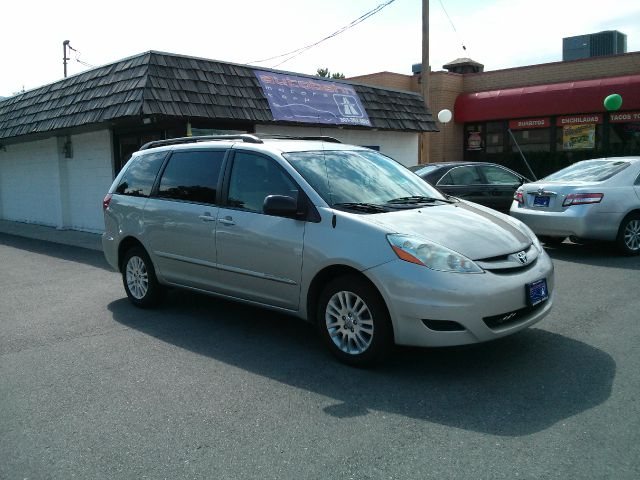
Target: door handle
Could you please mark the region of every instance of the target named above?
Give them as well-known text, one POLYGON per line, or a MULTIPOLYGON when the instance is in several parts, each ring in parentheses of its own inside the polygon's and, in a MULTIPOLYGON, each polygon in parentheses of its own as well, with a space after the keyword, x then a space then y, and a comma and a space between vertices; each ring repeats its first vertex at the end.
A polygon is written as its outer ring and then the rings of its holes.
POLYGON ((199 218, 203 221, 207 221, 209 222, 214 221, 217 219, 208 213, 206 213, 204 214, 199 216, 199 218))
POLYGON ((229 216, 226 217, 218 219, 219 223, 221 223, 224 225, 235 225, 235 223, 231 217, 229 216))

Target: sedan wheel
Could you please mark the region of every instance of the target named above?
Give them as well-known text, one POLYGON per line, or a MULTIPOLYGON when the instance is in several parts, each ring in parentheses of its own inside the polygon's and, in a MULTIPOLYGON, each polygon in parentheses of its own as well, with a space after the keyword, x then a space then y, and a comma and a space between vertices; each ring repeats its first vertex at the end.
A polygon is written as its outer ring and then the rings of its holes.
POLYGON ((636 255, 640 254, 640 215, 636 214, 624 219, 620 227, 617 241, 618 247, 624 254, 631 255, 636 255))
POLYGON ((339 359, 345 363, 358 366, 367 366, 377 363, 386 357, 393 343, 393 332, 386 307, 377 290, 364 279, 355 274, 337 278, 330 282, 320 296, 317 313, 317 320, 321 335, 331 352, 339 359))

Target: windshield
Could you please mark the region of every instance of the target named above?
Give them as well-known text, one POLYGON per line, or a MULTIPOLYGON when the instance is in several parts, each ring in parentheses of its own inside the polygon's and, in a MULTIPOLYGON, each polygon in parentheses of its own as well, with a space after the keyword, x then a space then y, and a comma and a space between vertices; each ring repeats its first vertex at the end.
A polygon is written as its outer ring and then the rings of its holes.
POLYGON ((428 200, 444 200, 443 196, 419 177, 392 159, 374 151, 351 150, 353 151, 322 151, 294 152, 282 154, 289 162, 305 179, 329 205, 356 204, 382 205, 409 198, 408 202, 415 204, 419 199, 428 200))
POLYGON ((574 164, 544 178, 543 180, 556 182, 571 181, 597 182, 606 180, 628 167, 630 163, 622 161, 598 160, 588 160, 574 164))

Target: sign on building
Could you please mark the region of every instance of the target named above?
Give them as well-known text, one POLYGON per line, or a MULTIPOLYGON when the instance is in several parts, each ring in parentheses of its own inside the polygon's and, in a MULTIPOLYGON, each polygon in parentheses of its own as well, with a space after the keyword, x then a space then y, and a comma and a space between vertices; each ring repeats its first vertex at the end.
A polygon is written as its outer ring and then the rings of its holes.
POLYGON ((368 116, 353 86, 347 84, 291 75, 256 70, 254 72, 268 101, 274 120, 310 123, 361 126, 372 126, 368 116))

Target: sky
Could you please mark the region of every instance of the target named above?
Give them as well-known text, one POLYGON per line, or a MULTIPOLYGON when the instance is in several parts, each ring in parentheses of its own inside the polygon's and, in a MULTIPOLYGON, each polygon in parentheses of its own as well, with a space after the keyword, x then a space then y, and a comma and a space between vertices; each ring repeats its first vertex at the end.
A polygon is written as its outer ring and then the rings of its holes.
MULTIPOLYGON (((150 50, 154 50, 245 64, 289 52, 324 38, 387 0, 219 0, 182 2, 159 0, 112 0, 105 2, 68 0, 61 2, 23 0, 3 3, 1 13, 0 43, 3 47, 3 60, 0 69, 0 96, 7 96, 60 80, 63 76, 62 43, 66 39, 80 53, 78 60, 94 66, 103 65, 150 50)), ((640 0, 431 0, 429 6, 430 65, 433 71, 442 70, 442 65, 460 57, 469 57, 485 65, 485 70, 493 70, 562 60, 562 37, 616 29, 627 35, 627 51, 640 51, 640 0)), ((352 76, 385 71, 410 74, 412 65, 421 62, 421 18, 422 0, 396 0, 370 18, 341 34, 276 67, 285 57, 252 65, 314 75, 319 67, 352 76)), ((68 70, 70 77, 89 68, 76 60, 77 52, 71 52, 68 70)))

